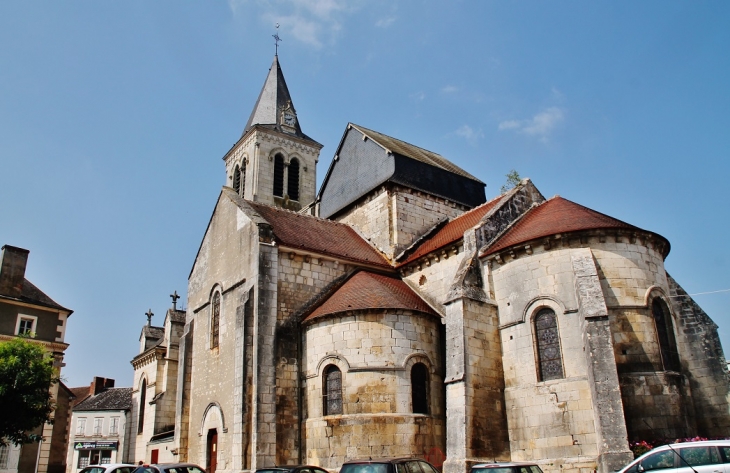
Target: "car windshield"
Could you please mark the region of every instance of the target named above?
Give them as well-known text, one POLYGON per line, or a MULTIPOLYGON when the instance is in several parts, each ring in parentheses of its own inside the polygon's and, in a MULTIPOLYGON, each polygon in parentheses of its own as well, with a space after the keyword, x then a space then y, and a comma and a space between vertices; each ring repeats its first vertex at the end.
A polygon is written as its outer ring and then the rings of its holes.
POLYGON ((79 473, 103 473, 107 469, 104 467, 88 467, 83 470, 79 473))
POLYGON ((513 468, 511 467, 496 467, 494 468, 474 468, 475 472, 484 473, 513 473, 513 468))
POLYGON ((340 470, 340 473, 388 473, 388 464, 382 463, 354 463, 352 464, 344 464, 340 470))

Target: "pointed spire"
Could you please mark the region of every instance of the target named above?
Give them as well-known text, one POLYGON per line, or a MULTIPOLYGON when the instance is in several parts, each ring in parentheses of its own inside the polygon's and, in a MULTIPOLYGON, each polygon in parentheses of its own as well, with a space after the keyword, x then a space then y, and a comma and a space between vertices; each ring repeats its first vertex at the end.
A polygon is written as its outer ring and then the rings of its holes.
POLYGON ((311 139, 302 133, 288 88, 281 69, 277 55, 275 55, 268 75, 244 130, 242 136, 246 134, 253 126, 260 125, 291 133, 299 137, 311 139))

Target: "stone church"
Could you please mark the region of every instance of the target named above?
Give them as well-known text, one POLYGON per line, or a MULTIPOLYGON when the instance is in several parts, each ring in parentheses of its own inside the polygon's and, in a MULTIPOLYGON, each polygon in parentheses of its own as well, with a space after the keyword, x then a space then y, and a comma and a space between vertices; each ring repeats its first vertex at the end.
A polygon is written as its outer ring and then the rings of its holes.
POLYGON ((169 310, 163 327, 145 326, 140 337, 140 354, 134 359, 133 432, 137 439, 131 460, 147 459, 155 448, 159 459, 196 462, 216 472, 237 472, 275 465, 309 463, 335 470, 347 459, 421 455, 451 473, 464 473, 475 460, 537 461, 548 472, 611 471, 630 461, 629 441, 697 436, 718 437, 730 433, 729 379, 716 325, 663 268, 671 244, 663 237, 558 196, 546 199, 528 178, 504 194, 487 201, 484 182, 435 153, 353 123, 347 125, 318 192, 316 170, 322 145, 305 133, 276 56, 240 140, 224 155, 225 180, 189 275, 187 311, 169 310))

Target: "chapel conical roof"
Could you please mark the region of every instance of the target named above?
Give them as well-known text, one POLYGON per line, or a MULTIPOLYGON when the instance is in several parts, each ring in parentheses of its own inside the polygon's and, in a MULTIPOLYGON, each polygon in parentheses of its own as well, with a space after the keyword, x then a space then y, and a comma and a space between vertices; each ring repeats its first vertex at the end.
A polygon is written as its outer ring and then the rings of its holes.
POLYGON ((290 133, 301 138, 312 140, 308 136, 302 133, 298 118, 294 122, 293 126, 282 128, 283 111, 287 110, 296 117, 296 112, 278 60, 278 55, 274 55, 274 59, 257 101, 245 127, 242 136, 255 126, 260 126, 290 133))

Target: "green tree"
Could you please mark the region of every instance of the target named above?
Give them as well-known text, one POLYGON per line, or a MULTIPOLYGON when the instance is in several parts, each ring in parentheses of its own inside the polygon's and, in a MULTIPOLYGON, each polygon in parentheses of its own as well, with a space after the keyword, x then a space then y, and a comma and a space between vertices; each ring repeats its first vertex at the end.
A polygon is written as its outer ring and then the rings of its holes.
POLYGON ((8 341, 0 342, 0 405, 3 413, 0 417, 0 444, 11 442, 17 445, 39 441, 40 436, 28 433, 42 424, 52 422, 52 414, 55 407, 50 391, 51 385, 59 380, 53 367, 53 357, 44 347, 27 339, 18 337, 8 341))
POLYGON ((505 175, 507 180, 500 190, 501 194, 505 194, 507 192, 511 189, 515 187, 521 182, 521 178, 519 174, 516 170, 513 169, 505 175))

